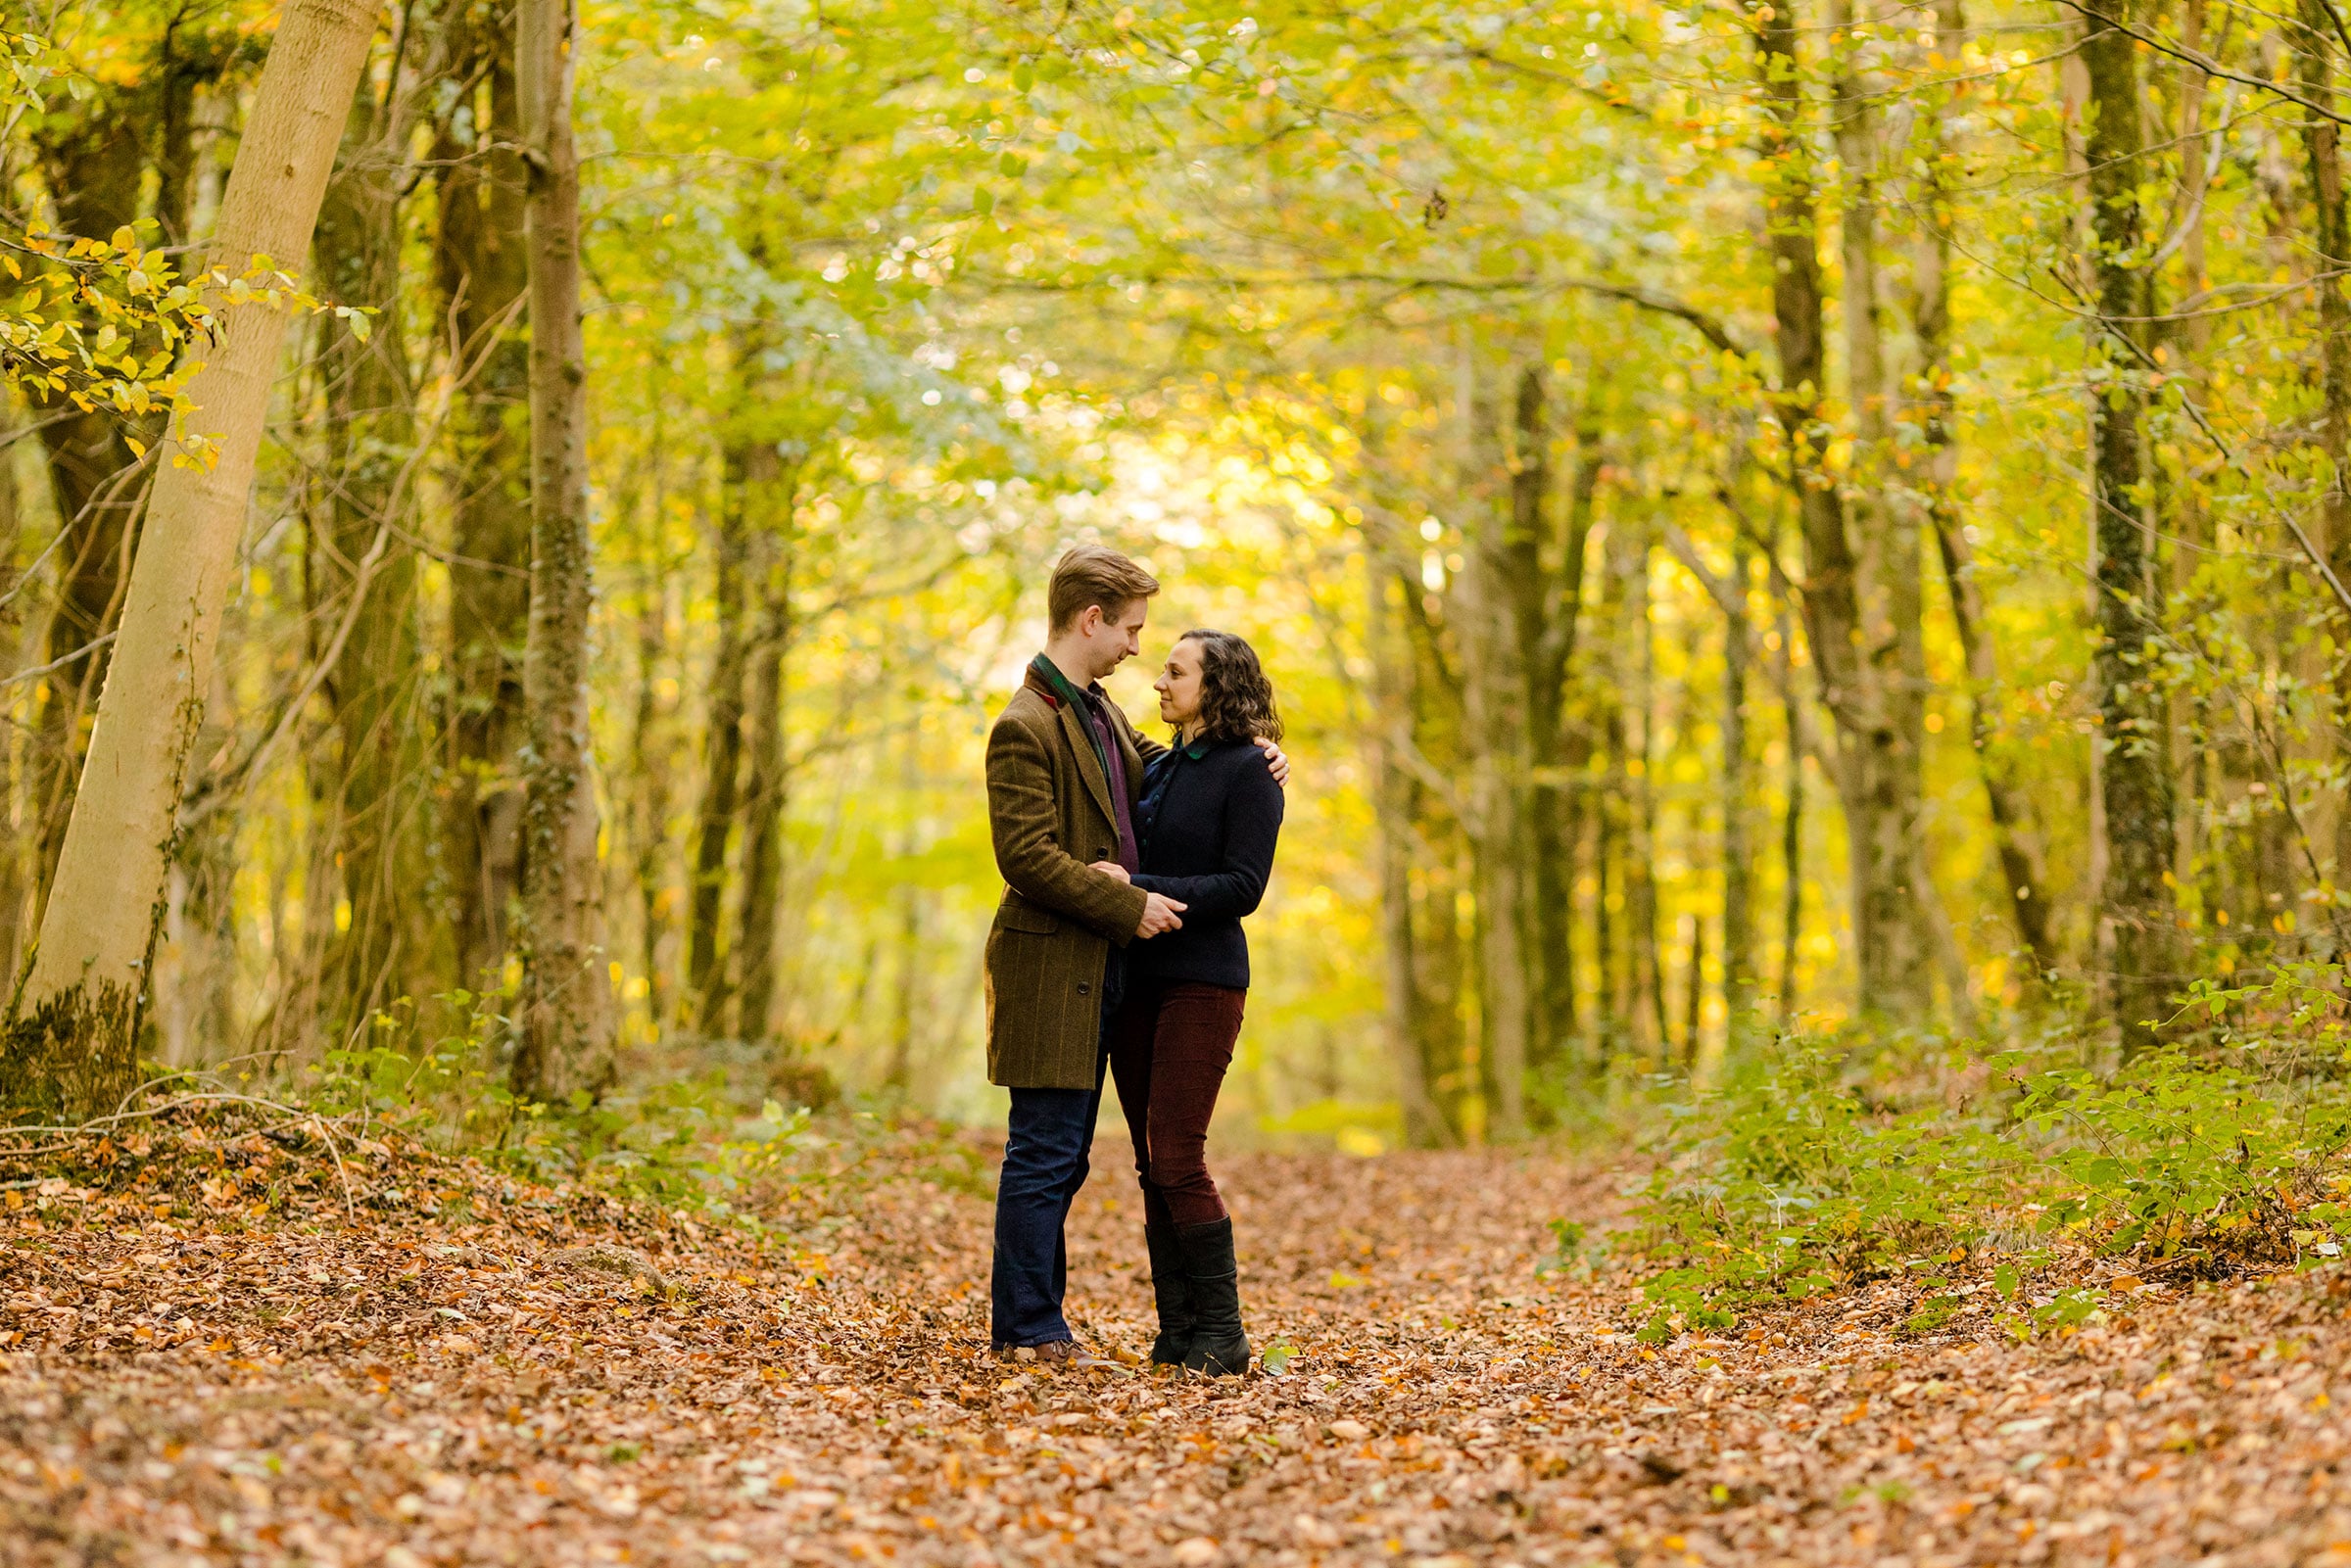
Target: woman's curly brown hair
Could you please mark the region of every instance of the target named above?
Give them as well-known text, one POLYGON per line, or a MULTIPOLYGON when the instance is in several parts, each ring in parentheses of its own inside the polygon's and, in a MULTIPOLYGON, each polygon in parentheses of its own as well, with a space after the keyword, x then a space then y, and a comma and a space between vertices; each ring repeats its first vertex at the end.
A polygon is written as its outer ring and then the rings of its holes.
POLYGON ((1210 629, 1195 629, 1184 632, 1177 641, 1190 641, 1198 648, 1203 673, 1198 735, 1221 740, 1280 739, 1283 729, 1276 707, 1271 685, 1251 645, 1236 635, 1210 629))

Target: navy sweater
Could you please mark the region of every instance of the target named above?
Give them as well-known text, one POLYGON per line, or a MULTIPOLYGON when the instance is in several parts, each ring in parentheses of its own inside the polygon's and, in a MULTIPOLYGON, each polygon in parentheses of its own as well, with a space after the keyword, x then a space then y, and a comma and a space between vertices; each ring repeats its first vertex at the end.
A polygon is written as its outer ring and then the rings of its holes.
POLYGON ((1128 976, 1164 982, 1188 981, 1244 990, 1251 980, 1242 918, 1257 910, 1270 876, 1283 811, 1283 790, 1271 778, 1261 749, 1252 740, 1206 740, 1159 754, 1148 766, 1136 822, 1142 863, 1133 884, 1186 904, 1181 928, 1133 942, 1125 951, 1128 976))

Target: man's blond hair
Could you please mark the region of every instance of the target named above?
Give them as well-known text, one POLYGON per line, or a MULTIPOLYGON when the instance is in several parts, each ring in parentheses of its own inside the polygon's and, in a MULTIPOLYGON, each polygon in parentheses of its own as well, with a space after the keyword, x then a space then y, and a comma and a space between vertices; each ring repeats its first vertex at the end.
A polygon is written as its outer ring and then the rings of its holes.
POLYGON ((1048 590, 1049 634, 1057 636, 1071 628, 1088 607, 1100 607, 1106 618, 1114 618, 1132 602, 1152 596, 1160 591, 1159 581, 1131 558, 1100 545, 1080 545, 1066 551, 1055 564, 1048 590))

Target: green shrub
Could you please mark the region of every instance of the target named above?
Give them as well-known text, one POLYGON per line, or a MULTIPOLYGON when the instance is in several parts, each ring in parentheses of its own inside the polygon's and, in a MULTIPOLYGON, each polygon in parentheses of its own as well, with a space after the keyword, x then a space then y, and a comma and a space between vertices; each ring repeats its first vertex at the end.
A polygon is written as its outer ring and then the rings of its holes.
MULTIPOLYGON (((2265 983, 2228 989, 2199 984, 2183 1016, 2204 1023, 2204 1033, 2103 1073, 2069 1059, 2066 1045, 1975 1058, 1911 1042, 1796 1037, 1767 1043, 1740 1060, 1717 1086, 1664 1105, 1659 1164, 1638 1198, 1635 1226, 1620 1241, 1652 1265, 1645 1338, 1731 1324, 1742 1310, 1991 1249, 2033 1264, 2061 1243, 2204 1272, 2340 1258, 2351 1223, 2351 1179, 2336 1169, 2351 1142, 2351 1049, 2339 965, 2285 967, 2265 983)), ((2012 1324, 2025 1334, 2078 1322, 2086 1307, 2067 1294, 2012 1324)), ((1952 1315, 1953 1299, 1937 1295, 1911 1314, 1909 1329, 1928 1333, 1952 1315)), ((2015 1294, 2015 1265, 2003 1261, 2004 1295, 2015 1294)))

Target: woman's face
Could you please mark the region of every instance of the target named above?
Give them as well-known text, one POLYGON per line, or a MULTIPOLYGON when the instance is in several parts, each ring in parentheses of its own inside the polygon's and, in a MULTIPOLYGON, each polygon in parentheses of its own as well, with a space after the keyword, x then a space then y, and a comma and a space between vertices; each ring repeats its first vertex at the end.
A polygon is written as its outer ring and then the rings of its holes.
POLYGON ((1180 731, 1187 731, 1199 719, 1202 693, 1202 662, 1198 645, 1190 641, 1179 641, 1172 649, 1155 687, 1160 698, 1160 719, 1180 731))

